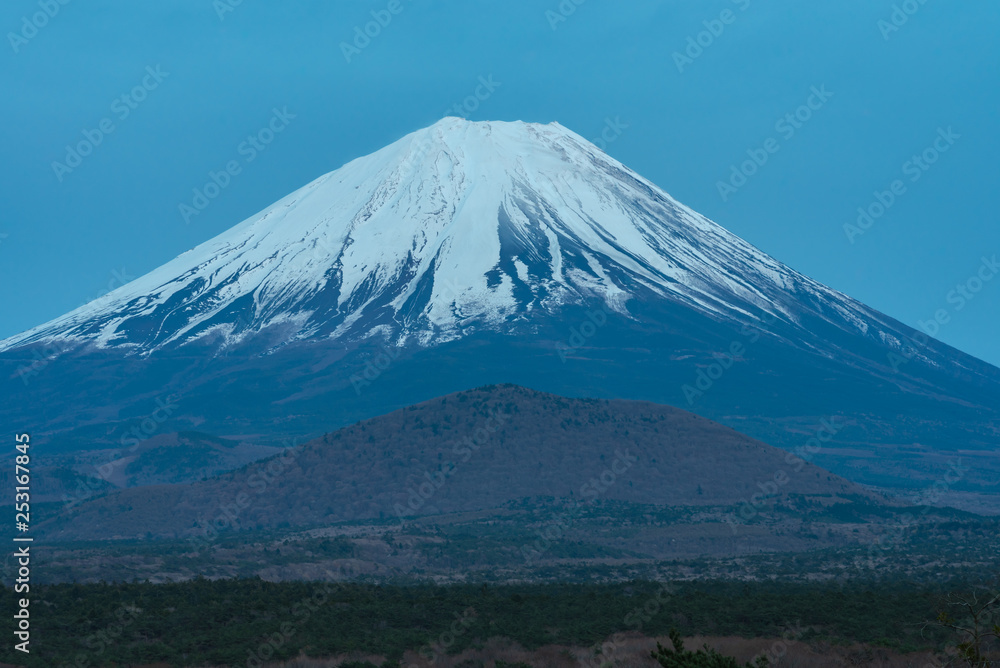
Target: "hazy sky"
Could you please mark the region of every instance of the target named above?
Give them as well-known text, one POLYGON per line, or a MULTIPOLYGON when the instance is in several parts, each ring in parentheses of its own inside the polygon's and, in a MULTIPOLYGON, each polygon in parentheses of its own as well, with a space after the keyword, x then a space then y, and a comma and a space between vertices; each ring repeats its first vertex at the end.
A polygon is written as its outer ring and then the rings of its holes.
POLYGON ((265 2, 261 0, 165 0, 153 3, 53 0, 6 0, 0 8, 0 87, 4 121, 0 126, 0 269, 0 338, 59 315, 152 268, 235 224, 308 181, 450 114, 477 120, 557 121, 588 138, 610 138, 605 150, 686 203, 794 268, 913 326, 940 315, 939 339, 1000 365, 1000 277, 982 264, 1000 253, 998 158, 1000 154, 1000 4, 990 0, 852 0, 800 3, 761 0, 661 1, 409 0, 265 2), (186 221, 179 208, 231 161, 240 169, 201 212, 186 221), (276 109, 283 117, 270 143, 246 141, 271 125, 276 109), (877 215, 851 231, 861 206, 877 215))

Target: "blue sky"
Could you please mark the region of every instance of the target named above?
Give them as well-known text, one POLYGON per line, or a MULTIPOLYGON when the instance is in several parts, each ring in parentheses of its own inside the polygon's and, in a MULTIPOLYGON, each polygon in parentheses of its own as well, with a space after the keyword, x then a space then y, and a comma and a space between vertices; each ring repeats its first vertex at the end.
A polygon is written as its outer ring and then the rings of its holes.
POLYGON ((489 80, 493 91, 462 112, 474 120, 557 121, 588 138, 610 137, 605 150, 683 201, 785 263, 912 326, 939 317, 938 338, 995 364, 1000 364, 1000 283, 982 263, 1000 252, 997 181, 1000 150, 1000 4, 993 2, 846 0, 835 3, 791 3, 768 0, 655 1, 403 0, 273 3, 256 0, 164 0, 154 3, 7 0, 0 9, 0 79, 4 122, 0 127, 0 260, 4 289, 0 291, 0 336, 11 335, 76 307, 219 233, 318 176, 435 121, 489 80), (232 161, 240 168, 203 211, 186 222, 178 208, 232 161), (271 124, 276 109, 283 117, 271 142, 255 148, 243 142, 271 124), (379 17, 386 24, 356 50, 342 48, 379 17), (77 161, 65 149, 89 138, 101 141, 77 161), (859 206, 880 215, 848 235, 844 225, 857 223, 859 206), (731 181, 734 166, 753 174, 731 181))

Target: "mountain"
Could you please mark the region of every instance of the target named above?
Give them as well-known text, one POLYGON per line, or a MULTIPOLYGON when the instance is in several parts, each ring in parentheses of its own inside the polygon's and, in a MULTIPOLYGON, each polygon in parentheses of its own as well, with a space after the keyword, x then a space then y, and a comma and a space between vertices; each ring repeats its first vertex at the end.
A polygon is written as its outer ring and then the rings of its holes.
POLYGON ((814 345, 827 355, 839 352, 835 342, 816 342, 816 321, 899 350, 912 334, 885 316, 790 269, 685 206, 559 124, 477 123, 450 117, 318 179, 224 233, 104 297, 1 343, 0 352, 39 342, 64 347, 85 344, 139 356, 204 340, 222 349, 260 338, 277 347, 301 340, 350 342, 380 336, 397 346, 412 342, 427 346, 461 338, 482 329, 504 332, 529 330, 536 318, 558 316, 567 305, 596 303, 613 313, 630 318, 629 301, 666 300, 723 322, 756 325, 767 318, 784 327, 775 335, 792 346, 814 345))
POLYGON ((94 433, 182 431, 194 429, 238 439, 255 434, 274 446, 284 438, 308 436, 436 396, 489 383, 512 382, 566 395, 642 399, 682 406, 788 450, 813 440, 824 419, 841 426, 822 446, 816 462, 851 479, 885 487, 928 486, 948 474, 957 459, 966 471, 954 487, 979 493, 1000 492, 1000 370, 955 350, 793 270, 676 201, 662 190, 559 124, 471 122, 449 117, 308 184, 235 227, 92 303, 0 343, 2 418, 31 417, 41 440, 56 452, 115 445, 114 437, 95 444, 94 433))
POLYGON ((273 529, 290 526, 310 527, 357 520, 390 520, 390 526, 429 515, 476 513, 503 516, 508 503, 539 500, 562 508, 589 507, 602 500, 649 506, 693 506, 715 510, 711 520, 725 536, 724 522, 742 525, 763 507, 796 496, 822 499, 824 505, 857 502, 883 505, 881 498, 810 463, 812 452, 787 453, 682 410, 639 401, 570 399, 510 385, 486 387, 442 397, 352 425, 233 472, 204 481, 178 485, 156 485, 122 490, 85 502, 40 528, 50 540, 152 537, 212 539, 219 530, 273 529))
POLYGON ((281 448, 256 445, 252 443, 233 441, 195 432, 157 434, 137 442, 124 453, 119 450, 90 450, 74 457, 77 470, 97 477, 118 487, 130 487, 165 483, 186 482, 222 473, 280 452, 281 448))
MULTIPOLYGON (((31 475, 34 485, 32 499, 38 503, 55 503, 72 506, 117 488, 194 481, 226 472, 282 451, 280 447, 258 445, 251 442, 239 442, 195 432, 157 434, 141 441, 130 436, 128 448, 92 449, 63 453, 53 453, 46 450, 32 462, 31 475)), ((16 471, 0 471, 0 485, 16 486, 16 471)))

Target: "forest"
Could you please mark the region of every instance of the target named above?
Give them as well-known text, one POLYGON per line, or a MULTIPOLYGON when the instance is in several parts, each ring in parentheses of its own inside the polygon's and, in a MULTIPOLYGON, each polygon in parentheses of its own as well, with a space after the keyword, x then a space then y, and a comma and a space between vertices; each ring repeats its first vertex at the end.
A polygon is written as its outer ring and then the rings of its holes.
MULTIPOLYGON (((201 578, 181 583, 116 583, 43 585, 32 589, 33 652, 26 658, 5 647, 0 661, 22 666, 111 666, 161 664, 173 666, 265 665, 264 661, 354 654, 386 657, 381 665, 396 666, 409 650, 427 659, 482 646, 493 638, 505 638, 529 649, 550 645, 597 646, 621 634, 663 637, 669 634, 784 638, 803 643, 863 643, 904 652, 922 650, 957 652, 966 637, 947 626, 962 626, 969 616, 955 603, 973 596, 996 598, 996 590, 969 583, 917 584, 904 581, 860 584, 752 582, 634 582, 607 584, 473 584, 440 586, 415 582, 384 583, 270 582, 257 578, 210 580, 201 578)), ((994 602, 980 622, 1000 623, 994 602)), ((14 592, 4 588, 2 605, 14 608, 14 592)), ((662 665, 716 665, 679 663, 662 665)))

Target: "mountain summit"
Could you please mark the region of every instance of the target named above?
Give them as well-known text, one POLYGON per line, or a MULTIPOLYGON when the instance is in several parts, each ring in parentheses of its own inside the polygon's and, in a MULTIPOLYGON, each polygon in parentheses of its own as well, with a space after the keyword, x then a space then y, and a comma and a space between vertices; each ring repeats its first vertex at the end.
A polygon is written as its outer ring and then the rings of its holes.
POLYGON ((840 328, 899 346, 902 334, 878 313, 788 268, 679 202, 562 125, 515 122, 477 122, 449 117, 321 177, 218 236, 93 303, 1 343, 0 350, 50 340, 119 348, 139 355, 200 340, 228 347, 265 332, 271 345, 306 339, 360 340, 377 335, 397 344, 437 344, 483 328, 506 332, 530 324, 541 313, 556 317, 567 304, 598 303, 610 311, 627 316, 629 299, 667 299, 710 316, 746 324, 765 316, 801 328, 805 316, 816 316, 840 328))

